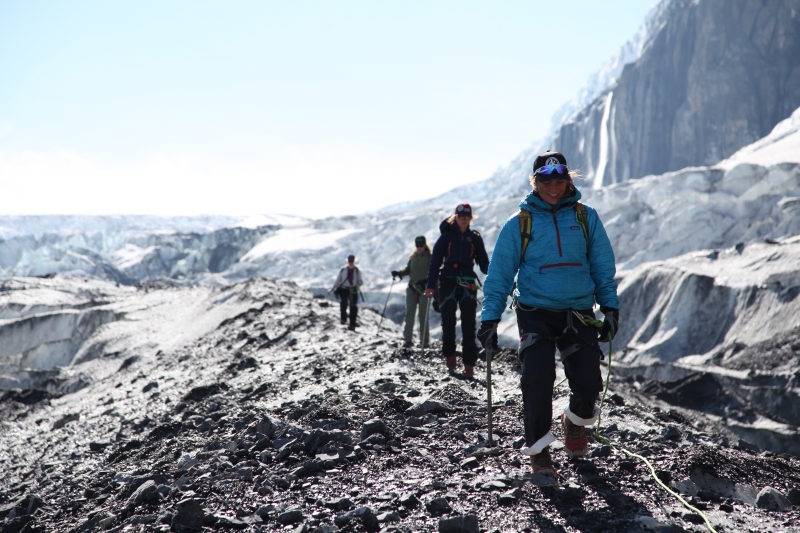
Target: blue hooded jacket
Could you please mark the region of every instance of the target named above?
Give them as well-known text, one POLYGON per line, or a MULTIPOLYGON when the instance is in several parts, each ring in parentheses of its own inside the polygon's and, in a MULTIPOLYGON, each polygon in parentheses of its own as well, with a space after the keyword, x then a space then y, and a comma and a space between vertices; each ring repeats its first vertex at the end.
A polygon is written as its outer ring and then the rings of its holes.
POLYGON ((554 310, 573 309, 578 310, 591 309, 596 301, 601 306, 619 309, 614 253, 605 230, 595 209, 586 205, 589 242, 588 253, 586 239, 577 218, 575 206, 582 196, 576 188, 574 195, 563 198, 553 207, 531 191, 520 204, 520 208, 531 212, 531 237, 526 250, 524 261, 520 261, 522 241, 518 213, 506 221, 496 242, 484 286, 484 297, 481 320, 499 320, 518 272, 515 298, 526 306, 554 310))

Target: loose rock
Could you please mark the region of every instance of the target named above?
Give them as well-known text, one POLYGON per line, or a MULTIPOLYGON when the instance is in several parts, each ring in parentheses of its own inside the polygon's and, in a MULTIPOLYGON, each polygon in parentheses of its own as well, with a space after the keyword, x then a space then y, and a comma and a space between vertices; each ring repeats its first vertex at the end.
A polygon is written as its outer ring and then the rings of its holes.
POLYGON ((470 514, 440 519, 438 527, 439 533, 479 533, 479 527, 478 516, 470 514))
POLYGON ((522 491, 518 488, 513 489, 502 493, 497 496, 497 500, 498 504, 503 505, 510 505, 516 503, 520 499, 522 495, 522 491))
POLYGON ((128 505, 133 504, 137 505, 152 500, 157 500, 159 496, 157 486, 154 481, 148 480, 137 488, 128 500, 128 505))
POLYGON ((378 433, 386 437, 392 435, 385 421, 378 419, 372 419, 365 422, 362 427, 360 438, 363 441, 372 435, 378 433))
POLYGON ((300 509, 289 509, 277 515, 276 520, 279 524, 287 525, 297 523, 303 521, 305 517, 300 509))
POLYGON ((433 499, 426 503, 426 508, 429 513, 434 516, 448 513, 452 512, 452 508, 447 499, 443 497, 433 499))
POLYGON ((756 503, 759 508, 775 511, 784 511, 792 506, 792 504, 782 493, 771 487, 766 487, 757 494, 756 503))
POLYGON ((205 513, 200 502, 193 498, 187 498, 177 503, 177 512, 174 516, 171 523, 173 529, 177 531, 192 530, 201 528, 204 524, 205 513))

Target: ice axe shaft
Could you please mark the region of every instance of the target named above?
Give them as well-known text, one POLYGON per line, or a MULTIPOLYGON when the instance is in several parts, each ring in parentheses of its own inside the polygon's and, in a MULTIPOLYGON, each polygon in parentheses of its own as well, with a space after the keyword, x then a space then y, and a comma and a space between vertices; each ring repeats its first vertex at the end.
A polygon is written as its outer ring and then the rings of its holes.
POLYGON ((493 407, 492 395, 491 364, 493 356, 496 351, 492 344, 492 339, 497 335, 497 325, 495 325, 492 334, 487 337, 484 347, 484 351, 486 356, 487 382, 487 415, 488 437, 488 443, 489 447, 493 447, 493 416, 492 405, 493 407))
POLYGON ((425 323, 424 328, 422 333, 421 344, 423 354, 426 347, 425 339, 427 338, 428 328, 429 325, 430 309, 432 297, 427 297, 428 303, 427 301, 426 308, 425 323))
POLYGON ((385 316, 385 313, 392 290, 395 283, 395 278, 393 275, 392 280, 392 284, 391 284, 389 293, 387 295, 386 301, 382 312, 380 321, 379 322, 378 332, 380 331, 382 324, 382 322, 385 316))
POLYGON ((493 355, 493 351, 490 347, 485 350, 486 356, 487 380, 487 407, 488 429, 488 443, 489 447, 493 447, 493 431, 492 392, 491 369, 491 362, 493 355))

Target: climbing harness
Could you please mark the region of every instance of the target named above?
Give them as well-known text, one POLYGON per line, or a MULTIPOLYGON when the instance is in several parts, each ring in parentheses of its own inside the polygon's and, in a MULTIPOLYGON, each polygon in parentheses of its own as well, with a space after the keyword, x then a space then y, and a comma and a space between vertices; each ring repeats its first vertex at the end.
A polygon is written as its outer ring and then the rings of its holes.
POLYGON ((447 297, 439 301, 439 305, 440 307, 446 302, 451 299, 459 302, 466 296, 477 301, 477 292, 483 288, 478 277, 466 276, 447 276, 448 279, 456 279, 456 285, 447 297), (463 289, 461 297, 457 298, 456 293, 460 287, 463 289))
MULTIPOLYGON (((577 311, 569 309, 565 311, 567 324, 561 335, 554 338, 547 338, 555 343, 562 339, 565 339, 569 337, 577 339, 577 342, 563 349, 559 348, 560 360, 562 362, 571 355, 581 349, 582 345, 591 347, 591 345, 578 335, 578 331, 574 325, 573 319, 577 318, 583 325, 588 326, 586 319, 588 315, 582 315, 577 311)), ((538 341, 541 337, 537 334, 533 333, 527 333, 521 337, 518 352, 520 355, 524 349, 538 341)), ((512 309, 530 312, 538 310, 538 308, 526 306, 517 300, 512 303, 512 309)), ((564 311, 548 311, 552 313, 560 313, 564 311)), ((601 351, 601 360, 605 358, 601 351)))
MULTIPOLYGON (((609 349, 608 354, 607 373, 605 384, 598 411, 598 417, 595 429, 595 438, 609 446, 622 452, 630 457, 638 459, 645 463, 650 471, 655 482, 670 494, 676 498, 684 507, 697 514, 704 520, 706 526, 711 533, 717 533, 706 515, 700 510, 685 500, 682 496, 671 489, 659 478, 653 466, 648 459, 643 456, 613 443, 608 439, 600 435, 600 428, 603 404, 609 387, 612 365, 612 353, 613 349, 611 333, 608 336, 609 349)), ((580 320, 585 324, 601 330, 603 322, 595 318, 588 315, 583 315, 580 320)), ((554 387, 555 389, 565 382, 567 378, 566 377, 554 387)))
POLYGON ((380 321, 379 322, 378 332, 380 331, 383 319, 385 317, 385 313, 392 290, 395 283, 395 278, 393 275, 392 279, 392 283, 390 287, 390 291, 388 292, 386 300, 381 317, 380 321))

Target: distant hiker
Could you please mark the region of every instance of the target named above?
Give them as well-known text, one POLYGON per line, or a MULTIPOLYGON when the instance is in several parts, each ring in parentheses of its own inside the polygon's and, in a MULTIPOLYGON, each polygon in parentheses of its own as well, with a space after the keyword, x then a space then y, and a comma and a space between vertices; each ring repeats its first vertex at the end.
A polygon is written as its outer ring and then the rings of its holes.
POLYGON ((457 363, 456 352, 456 309, 460 307, 462 335, 462 356, 465 374, 469 377, 474 376, 474 366, 477 359, 477 350, 475 338, 477 301, 477 277, 473 269, 476 260, 483 274, 487 272, 489 261, 482 238, 477 231, 470 229, 472 210, 469 203, 461 203, 455 208, 455 213, 440 224, 440 236, 434 246, 427 278, 426 296, 432 297, 438 284, 438 303, 442 318, 442 352, 449 370, 454 371, 457 363))
POLYGON ((341 320, 341 324, 346 324, 348 317, 347 308, 349 304, 350 317, 349 329, 355 331, 358 308, 357 306, 358 302, 359 289, 363 282, 360 271, 355 265, 355 256, 351 254, 347 258, 347 265, 340 270, 332 290, 336 293, 340 300, 341 320))
POLYGON ((413 334, 415 314, 418 314, 420 337, 423 349, 429 345, 429 335, 428 331, 423 332, 428 305, 428 299, 425 295, 426 282, 431 259, 431 250, 424 235, 418 235, 415 239, 415 250, 409 257, 406 267, 401 270, 395 270, 391 271, 393 278, 398 276, 401 280, 404 276, 409 276, 410 280, 406 292, 406 309, 404 335, 404 347, 411 347, 413 343, 413 334), (424 334, 426 339, 421 339, 424 334))
POLYGON ((572 182, 577 173, 568 170, 566 158, 558 152, 545 152, 536 158, 530 178, 533 189, 520 204, 521 211, 505 223, 499 235, 485 282, 481 326, 478 336, 483 345, 497 346, 497 327, 517 275, 513 297, 520 338, 518 351, 523 363, 521 380, 526 446, 521 452, 531 457, 532 472, 557 476, 548 447, 555 439, 551 432, 552 396, 556 374, 555 351, 559 349, 571 392, 569 404, 561 416, 566 453, 572 458, 583 457, 589 451, 585 428, 595 423, 598 414, 595 403, 602 388, 600 361, 603 356, 598 344, 598 330, 582 322, 582 315, 594 316, 592 308, 597 301, 605 316, 600 335, 601 342, 617 332, 619 319, 614 252, 596 210, 580 203, 581 195, 572 182))

